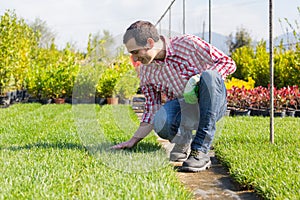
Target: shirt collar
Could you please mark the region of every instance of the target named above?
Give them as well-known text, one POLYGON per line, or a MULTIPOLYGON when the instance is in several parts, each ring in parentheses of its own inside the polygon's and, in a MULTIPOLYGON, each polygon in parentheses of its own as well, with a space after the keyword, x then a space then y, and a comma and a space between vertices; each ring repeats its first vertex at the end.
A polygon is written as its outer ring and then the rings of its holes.
POLYGON ((166 51, 166 55, 164 59, 164 61, 155 60, 153 61, 157 63, 166 62, 167 58, 171 56, 175 55, 174 49, 173 48, 171 44, 171 40, 170 39, 166 37, 161 35, 160 38, 163 42, 164 42, 166 51))
POLYGON ((172 47, 170 38, 166 38, 165 36, 161 36, 161 38, 165 43, 166 52, 166 56, 165 60, 168 56, 173 56, 175 54, 174 51, 173 47, 172 47))

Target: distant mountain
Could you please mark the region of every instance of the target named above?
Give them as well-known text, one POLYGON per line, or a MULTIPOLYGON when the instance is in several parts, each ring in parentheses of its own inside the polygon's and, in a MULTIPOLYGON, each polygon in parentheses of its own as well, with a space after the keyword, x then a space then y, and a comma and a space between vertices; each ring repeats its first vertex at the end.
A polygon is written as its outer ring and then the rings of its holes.
MULTIPOLYGON (((284 34, 277 36, 279 37, 275 37, 273 41, 273 46, 279 46, 281 41, 282 41, 284 46, 287 47, 291 45, 292 46, 293 46, 297 43, 297 39, 293 33, 286 33, 288 34, 284 34)), ((297 36, 298 38, 298 42, 300 42, 300 32, 297 36)), ((269 48, 269 40, 267 40, 267 48, 269 48)))
MULTIPOLYGON (((212 40, 211 44, 213 45, 227 54, 229 53, 228 46, 226 43, 229 37, 218 33, 212 32, 212 40)), ((297 38, 295 37, 293 33, 286 33, 273 38, 273 46, 279 46, 281 41, 282 41, 285 47, 287 47, 290 45, 295 45, 296 41, 297 43, 297 38)), ((207 32, 204 33, 204 39, 202 33, 198 33, 194 34, 202 38, 206 41, 208 42, 209 40, 209 33, 207 32)), ((266 46, 268 50, 269 48, 269 40, 266 40, 266 46)), ((253 46, 257 46, 255 45, 260 41, 254 41, 252 42, 253 46)), ((298 43, 300 40, 300 32, 297 37, 298 37, 298 43)))

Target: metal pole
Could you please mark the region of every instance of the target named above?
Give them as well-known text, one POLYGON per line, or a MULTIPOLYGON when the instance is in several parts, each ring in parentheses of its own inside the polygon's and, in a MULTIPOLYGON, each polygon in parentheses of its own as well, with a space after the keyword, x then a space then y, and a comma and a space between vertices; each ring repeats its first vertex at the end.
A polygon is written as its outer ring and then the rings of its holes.
POLYGON ((160 18, 155 25, 156 26, 157 26, 166 14, 168 11, 170 7, 171 9, 171 7, 175 1, 176 0, 173 0, 166 10, 160 18))
POLYGON ((203 25, 202 36, 203 41, 205 38, 205 21, 203 21, 203 25))
POLYGON ((171 38, 171 6, 169 9, 169 38, 171 38))
POLYGON ((209 43, 213 42, 212 41, 211 30, 211 0, 209 0, 209 43))
POLYGON ((159 23, 159 32, 161 35, 161 23, 159 23))
POLYGON ((270 57, 269 55, 270 74, 270 115, 270 143, 273 144, 274 142, 274 78, 273 59, 273 0, 269 0, 269 51, 270 57))
POLYGON ((185 0, 183 0, 183 34, 185 34, 185 0))

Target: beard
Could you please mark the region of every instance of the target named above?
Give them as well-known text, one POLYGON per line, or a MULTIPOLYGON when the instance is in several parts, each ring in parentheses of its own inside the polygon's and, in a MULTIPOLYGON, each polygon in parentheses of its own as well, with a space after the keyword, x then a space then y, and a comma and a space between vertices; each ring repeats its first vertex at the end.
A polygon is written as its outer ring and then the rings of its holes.
POLYGON ((152 57, 147 55, 148 56, 145 56, 139 60, 143 65, 147 65, 151 63, 153 60, 153 58, 152 57))

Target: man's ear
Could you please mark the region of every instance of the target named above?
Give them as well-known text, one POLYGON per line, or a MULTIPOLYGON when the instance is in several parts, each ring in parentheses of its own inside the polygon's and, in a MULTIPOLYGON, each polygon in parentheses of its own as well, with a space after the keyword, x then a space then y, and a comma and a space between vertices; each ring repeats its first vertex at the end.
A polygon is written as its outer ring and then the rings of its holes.
POLYGON ((147 47, 152 48, 154 47, 154 43, 155 43, 153 39, 152 38, 148 38, 147 41, 147 47))

